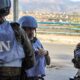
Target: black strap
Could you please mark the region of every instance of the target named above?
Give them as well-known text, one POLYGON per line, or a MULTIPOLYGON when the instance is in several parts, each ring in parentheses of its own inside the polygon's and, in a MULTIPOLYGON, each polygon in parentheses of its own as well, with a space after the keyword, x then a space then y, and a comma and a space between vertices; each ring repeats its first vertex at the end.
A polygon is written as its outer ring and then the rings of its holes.
POLYGON ((31 43, 35 43, 37 39, 35 36, 33 40, 31 40, 31 43))

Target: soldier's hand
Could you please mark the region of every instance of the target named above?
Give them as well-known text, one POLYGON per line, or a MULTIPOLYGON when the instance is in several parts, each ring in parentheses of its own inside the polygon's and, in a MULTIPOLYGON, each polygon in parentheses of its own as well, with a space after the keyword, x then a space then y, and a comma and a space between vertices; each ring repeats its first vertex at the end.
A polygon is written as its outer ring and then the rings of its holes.
POLYGON ((39 55, 46 55, 47 54, 47 50, 42 49, 44 48, 39 48, 38 51, 39 55))

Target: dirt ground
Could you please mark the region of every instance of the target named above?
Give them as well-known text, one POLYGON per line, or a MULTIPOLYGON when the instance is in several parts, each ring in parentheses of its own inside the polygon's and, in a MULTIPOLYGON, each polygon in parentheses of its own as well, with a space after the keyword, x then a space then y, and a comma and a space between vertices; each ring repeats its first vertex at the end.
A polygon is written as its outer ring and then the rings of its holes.
POLYGON ((69 80, 69 78, 74 76, 76 74, 77 70, 78 69, 75 69, 72 62, 71 61, 73 57, 73 52, 76 45, 76 44, 80 42, 80 37, 78 36, 69 36, 65 35, 67 36, 63 35, 50 35, 46 34, 48 35, 41 34, 43 35, 38 34, 37 36, 41 41, 43 44, 44 48, 48 50, 50 54, 51 60, 51 65, 46 68, 46 75, 45 80, 69 80))
POLYGON ((74 36, 62 35, 49 34, 37 34, 38 38, 43 42, 58 43, 59 45, 59 43, 62 44, 60 43, 67 44, 76 44, 80 42, 80 36, 74 36))
POLYGON ((71 61, 73 57, 73 53, 75 46, 74 44, 64 44, 60 43, 62 44, 55 43, 51 43, 47 42, 48 43, 44 42, 46 43, 42 42, 44 47, 44 48, 48 50, 51 58, 51 65, 49 66, 47 66, 46 71, 46 75, 45 80, 69 80, 69 78, 74 76, 76 74, 77 70, 78 69, 75 69, 72 62, 71 61))

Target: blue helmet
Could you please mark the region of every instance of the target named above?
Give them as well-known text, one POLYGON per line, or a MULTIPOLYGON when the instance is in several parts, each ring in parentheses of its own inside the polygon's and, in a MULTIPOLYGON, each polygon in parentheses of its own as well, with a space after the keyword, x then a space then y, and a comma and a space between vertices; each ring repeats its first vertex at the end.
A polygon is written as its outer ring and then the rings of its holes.
POLYGON ((20 18, 18 22, 19 22, 20 26, 23 28, 37 28, 37 22, 35 18, 31 16, 24 16, 20 18))
POLYGON ((11 5, 11 0, 0 0, 0 16, 5 16, 9 14, 11 5))

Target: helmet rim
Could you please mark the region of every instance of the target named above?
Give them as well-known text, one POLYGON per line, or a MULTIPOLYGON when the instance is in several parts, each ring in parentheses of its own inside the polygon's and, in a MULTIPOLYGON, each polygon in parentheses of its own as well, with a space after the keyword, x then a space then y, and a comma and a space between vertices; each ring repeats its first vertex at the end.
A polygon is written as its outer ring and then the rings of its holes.
POLYGON ((24 16, 20 18, 19 21, 20 26, 23 28, 23 27, 28 28, 37 28, 37 22, 35 18, 31 16, 24 16))

